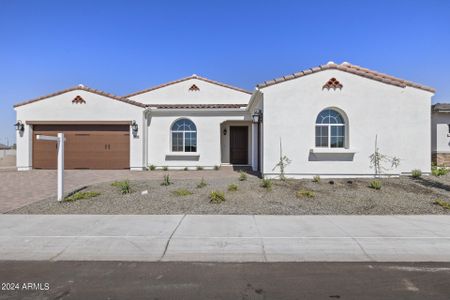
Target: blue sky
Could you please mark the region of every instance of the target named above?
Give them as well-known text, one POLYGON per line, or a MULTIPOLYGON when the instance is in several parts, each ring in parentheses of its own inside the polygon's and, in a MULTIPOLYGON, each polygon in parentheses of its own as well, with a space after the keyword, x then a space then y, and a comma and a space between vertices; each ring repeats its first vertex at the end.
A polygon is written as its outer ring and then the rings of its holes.
POLYGON ((196 73, 196 74, 251 90, 259 82, 331 61, 339 62, 346 61, 406 79, 435 87, 437 91, 433 101, 450 102, 450 1, 352 1, 348 0, 332 1, 146 1, 36 1, 0 0, 0 143, 15 139, 14 127, 15 115, 12 104, 82 83, 94 88, 121 95, 196 73))

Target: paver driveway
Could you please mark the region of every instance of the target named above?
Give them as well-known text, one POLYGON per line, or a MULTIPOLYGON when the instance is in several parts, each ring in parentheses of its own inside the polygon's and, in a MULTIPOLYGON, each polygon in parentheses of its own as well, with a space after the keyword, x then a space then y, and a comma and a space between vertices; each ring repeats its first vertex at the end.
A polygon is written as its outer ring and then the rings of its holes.
MULTIPOLYGON (((13 169, 0 169, 0 214, 49 197, 54 196, 56 201, 56 170, 36 170, 20 172, 13 169)), ((128 179, 131 180, 162 180, 165 171, 151 171, 145 172, 122 170, 69 170, 65 172, 65 192, 69 192, 73 190, 84 186, 103 182, 128 179)), ((238 173, 234 171, 231 167, 223 167, 218 171, 169 171, 171 177, 175 179, 192 179, 220 177, 237 177, 238 173)))

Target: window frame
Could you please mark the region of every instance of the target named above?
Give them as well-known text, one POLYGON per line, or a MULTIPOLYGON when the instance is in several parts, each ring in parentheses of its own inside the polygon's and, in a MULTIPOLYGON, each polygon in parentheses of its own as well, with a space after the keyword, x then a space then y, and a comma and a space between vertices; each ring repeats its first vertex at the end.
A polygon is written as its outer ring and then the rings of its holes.
POLYGON ((325 108, 319 112, 319 113, 316 117, 314 136, 315 138, 315 147, 323 149, 347 149, 347 121, 343 113, 333 108, 325 108), (330 123, 332 122, 324 123, 317 123, 317 119, 323 112, 328 110, 333 111, 339 115, 343 122, 344 123, 330 123), (318 136, 317 133, 317 127, 323 127, 327 128, 327 146, 318 145, 317 140, 319 138, 321 139, 326 137, 322 135, 318 136), (342 138, 342 146, 332 147, 331 142, 332 138, 342 138), (342 128, 342 135, 332 135, 332 127, 338 127, 342 128))
MULTIPOLYGON (((170 152, 173 153, 190 153, 194 154, 198 152, 198 133, 197 126, 193 121, 188 118, 179 118, 172 123, 170 127, 170 152), (196 130, 174 130, 173 126, 174 127, 177 122, 178 122, 182 120, 187 120, 191 122, 194 126, 196 130), (195 134, 195 151, 186 151, 186 133, 193 134, 191 133, 195 134), (180 151, 174 150, 174 143, 173 145, 174 140, 173 137, 174 133, 181 133, 182 135, 182 150, 180 151)), ((192 145, 189 147, 193 147, 192 145)))

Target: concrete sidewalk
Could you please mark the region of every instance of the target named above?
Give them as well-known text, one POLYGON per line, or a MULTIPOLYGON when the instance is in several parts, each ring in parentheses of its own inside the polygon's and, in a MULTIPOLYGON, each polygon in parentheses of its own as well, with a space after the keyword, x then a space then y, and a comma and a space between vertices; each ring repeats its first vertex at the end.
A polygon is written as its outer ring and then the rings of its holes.
POLYGON ((380 262, 407 261, 450 261, 450 216, 437 215, 431 216, 285 216, 203 215, 12 215, 0 215, 0 260, 100 260, 135 261, 231 261, 235 262, 326 261, 376 261, 380 262))

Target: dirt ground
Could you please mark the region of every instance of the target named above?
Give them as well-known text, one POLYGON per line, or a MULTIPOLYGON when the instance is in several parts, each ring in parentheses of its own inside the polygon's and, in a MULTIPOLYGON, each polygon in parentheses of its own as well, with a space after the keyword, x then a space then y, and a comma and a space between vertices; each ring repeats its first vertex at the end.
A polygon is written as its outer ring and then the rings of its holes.
POLYGON ((371 179, 323 179, 318 183, 308 180, 289 180, 285 181, 273 180, 271 190, 261 187, 261 179, 249 174, 246 181, 240 181, 236 178, 205 178, 207 186, 197 189, 198 179, 188 180, 173 180, 173 185, 161 186, 162 178, 165 173, 161 171, 161 180, 130 181, 132 192, 123 196, 117 187, 112 186, 110 182, 89 186, 84 191, 100 192, 99 196, 93 198, 59 203, 52 197, 9 212, 17 214, 261 214, 282 215, 347 214, 366 215, 414 214, 449 214, 450 210, 433 203, 439 199, 450 203, 450 175, 438 177, 426 176, 416 179, 410 177, 390 178, 381 179, 382 185, 381 191, 368 188, 371 179), (225 195, 225 201, 219 204, 210 203, 209 194, 213 191, 222 191, 225 195), (178 196, 173 192, 179 189, 188 189, 192 195, 178 196), (313 197, 297 195, 298 190, 313 192, 313 197), (227 191, 228 184, 237 184, 238 191, 227 191), (142 196, 141 191, 149 191, 142 196))

